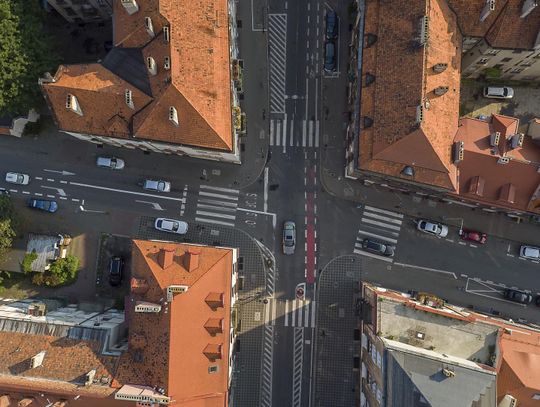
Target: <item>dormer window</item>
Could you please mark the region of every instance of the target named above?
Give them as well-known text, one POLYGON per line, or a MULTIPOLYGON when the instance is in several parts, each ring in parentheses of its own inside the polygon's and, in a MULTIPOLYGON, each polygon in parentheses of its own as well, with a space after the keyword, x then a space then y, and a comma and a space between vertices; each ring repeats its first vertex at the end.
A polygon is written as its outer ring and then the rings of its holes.
POLYGON ((145 27, 148 34, 152 37, 156 36, 155 35, 151 18, 149 17, 145 17, 145 27))
POLYGON ((170 42, 170 30, 168 26, 164 26, 163 29, 163 34, 165 44, 170 42))
POLYGON ((154 76, 157 74, 157 66, 155 61, 153 57, 147 57, 147 67, 150 74, 154 76))
POLYGON ((139 10, 138 4, 137 4, 136 0, 121 0, 121 3, 122 5, 128 13, 130 15, 134 14, 135 13, 139 10))
POLYGON ((164 58, 164 68, 165 70, 169 70, 170 68, 170 56, 169 58, 168 56, 164 58))
POLYGON ((68 94, 66 100, 66 108, 81 116, 83 115, 83 113, 81 109, 77 99, 74 95, 70 94, 68 94))
POLYGON ((134 109, 134 105, 132 97, 132 91, 128 89, 126 89, 125 92, 125 103, 132 109, 134 109))
POLYGON ((179 126, 178 115, 177 110, 175 107, 171 106, 170 108, 169 106, 169 119, 175 126, 179 126))

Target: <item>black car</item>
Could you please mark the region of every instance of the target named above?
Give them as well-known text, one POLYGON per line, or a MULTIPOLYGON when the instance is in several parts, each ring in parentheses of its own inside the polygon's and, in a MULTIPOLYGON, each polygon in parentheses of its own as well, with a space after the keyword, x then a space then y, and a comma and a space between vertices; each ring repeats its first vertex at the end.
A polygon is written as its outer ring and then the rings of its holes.
POLYGON ((120 257, 117 256, 110 259, 109 266, 109 282, 111 286, 117 286, 121 284, 123 274, 124 260, 120 257))
POLYGON ((540 295, 536 297, 535 301, 536 305, 540 307, 540 295))
POLYGON ((336 66, 335 57, 335 44, 332 42, 328 41, 325 45, 325 52, 324 67, 325 71, 330 73, 335 71, 335 64, 336 66))
POLYGON ((338 20, 336 12, 332 10, 331 10, 326 13, 326 38, 330 40, 333 39, 337 38, 338 34, 338 20))
POLYGON ((383 256, 390 257, 394 256, 394 247, 386 243, 384 243, 367 238, 362 241, 362 249, 369 252, 383 256))
POLYGON ((506 289, 504 292, 504 297, 509 300, 512 301, 523 304, 528 304, 532 302, 532 295, 525 292, 513 289, 506 289))

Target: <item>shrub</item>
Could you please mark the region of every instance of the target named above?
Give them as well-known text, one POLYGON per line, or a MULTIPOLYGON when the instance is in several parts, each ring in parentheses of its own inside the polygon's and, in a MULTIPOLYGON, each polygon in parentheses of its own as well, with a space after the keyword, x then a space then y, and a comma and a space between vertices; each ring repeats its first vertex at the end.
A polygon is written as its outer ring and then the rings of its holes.
POLYGON ((38 257, 36 252, 32 250, 32 252, 25 255, 21 264, 22 270, 24 273, 28 273, 32 272, 32 264, 37 258, 38 257))
POLYGON ((57 260, 51 264, 49 269, 43 273, 35 274, 32 279, 33 283, 37 285, 56 286, 69 283, 76 279, 77 273, 79 266, 79 260, 76 256, 69 255, 69 256, 57 260))

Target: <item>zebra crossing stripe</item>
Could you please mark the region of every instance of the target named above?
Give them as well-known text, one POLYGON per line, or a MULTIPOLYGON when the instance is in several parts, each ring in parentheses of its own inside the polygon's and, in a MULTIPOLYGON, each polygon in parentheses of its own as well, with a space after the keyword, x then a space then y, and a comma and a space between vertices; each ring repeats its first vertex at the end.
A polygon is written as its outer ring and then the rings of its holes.
POLYGON ((237 202, 225 202, 217 200, 204 198, 201 198, 197 201, 199 202, 212 204, 220 206, 231 207, 235 208, 239 205, 238 204, 237 202))
POLYGON ((212 197, 238 201, 238 196, 233 196, 221 194, 214 193, 203 191, 199 191, 199 195, 204 196, 212 197))
POLYGON ((371 206, 365 205, 365 209, 370 211, 373 212, 377 212, 392 216, 399 218, 403 218, 405 216, 404 215, 399 213, 382 209, 376 208, 371 206))
POLYGON ((315 148, 318 148, 319 146, 319 136, 320 126, 320 122, 317 120, 315 124, 316 124, 315 137, 315 148))
POLYGON ((313 147, 313 122, 311 119, 309 122, 308 140, 308 145, 309 147, 313 147))
POLYGON ((393 262, 393 260, 392 258, 376 255, 369 252, 367 252, 357 248, 355 248, 353 252, 360 255, 369 257, 376 258, 376 259, 388 262, 393 262))
POLYGON ((401 226, 392 225, 385 223, 377 221, 367 218, 363 217, 362 219, 361 217, 361 221, 365 223, 371 224, 398 231, 401 229, 401 226))
POLYGON ((398 219, 394 219, 387 216, 384 216, 369 212, 365 211, 363 214, 364 216, 380 220, 383 220, 389 222, 393 224, 401 225, 402 224, 402 220, 398 219))
POLYGON ((230 215, 212 212, 205 211, 201 211, 197 210, 196 213, 196 215, 208 216, 220 218, 225 219, 229 219, 233 220, 237 217, 234 215, 230 215))
POLYGON ((302 141, 302 146, 306 146, 307 127, 307 121, 305 120, 303 120, 303 124, 302 141))
POLYGON ((273 146, 274 144, 274 128, 275 124, 274 120, 270 120, 270 146, 273 146))
POLYGON ((198 203, 197 206, 197 210, 198 208, 207 209, 212 209, 227 212, 236 212, 237 210, 237 208, 233 208, 220 206, 211 205, 198 203))
MULTIPOLYGON (((391 238, 373 233, 364 231, 359 229, 358 233, 367 236, 382 240, 390 243, 397 244, 397 239, 391 238)), ((397 237, 399 234, 394 232, 390 232, 393 233, 391 234, 397 237)), ((357 241, 362 240, 361 238, 357 238, 357 241)))
POLYGON ((196 217, 195 220, 197 222, 203 223, 220 225, 225 226, 233 227, 236 225, 235 224, 230 222, 226 222, 210 219, 196 217))
POLYGON ((200 185, 199 188, 202 189, 207 189, 222 192, 226 192, 235 194, 239 194, 240 191, 236 189, 225 188, 221 187, 217 187, 206 185, 200 185))

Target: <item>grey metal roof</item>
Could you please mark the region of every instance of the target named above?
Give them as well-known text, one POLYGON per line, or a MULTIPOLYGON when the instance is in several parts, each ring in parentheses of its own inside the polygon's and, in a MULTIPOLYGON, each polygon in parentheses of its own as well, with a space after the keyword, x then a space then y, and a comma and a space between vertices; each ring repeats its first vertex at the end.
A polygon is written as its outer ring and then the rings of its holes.
POLYGON ((396 350, 387 350, 387 400, 389 406, 416 407, 496 407, 496 379, 495 375, 458 366, 451 363, 444 363, 440 361, 396 350), (446 377, 442 372, 442 368, 449 366, 455 373, 455 377, 446 377))
POLYGON ((102 62, 102 65, 118 76, 134 86, 146 94, 152 96, 148 73, 141 50, 136 48, 115 48, 110 51, 102 62))

